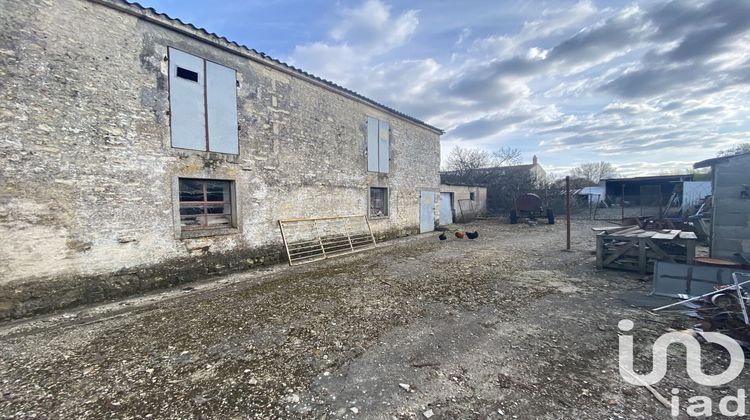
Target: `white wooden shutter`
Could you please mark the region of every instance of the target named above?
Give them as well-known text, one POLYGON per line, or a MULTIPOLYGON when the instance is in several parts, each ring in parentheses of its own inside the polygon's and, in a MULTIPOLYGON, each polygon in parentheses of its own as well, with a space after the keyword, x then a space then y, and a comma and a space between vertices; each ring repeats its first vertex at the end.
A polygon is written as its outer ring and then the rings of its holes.
POLYGON ((206 77, 207 95, 206 100, 208 107, 208 143, 210 151, 231 154, 239 154, 238 139, 237 95, 236 74, 235 70, 207 61, 206 66, 206 77))
POLYGON ((390 135, 389 124, 384 121, 379 121, 379 137, 378 148, 379 152, 378 167, 378 171, 382 173, 389 173, 390 143, 390 135))
POLYGON ((170 110, 170 124, 173 147, 200 150, 206 150, 206 139, 204 89, 204 60, 200 58, 169 47, 169 88, 170 110))
POLYGON ((378 145, 379 141, 378 136, 378 128, 379 123, 377 119, 368 116, 367 125, 367 149, 368 171, 373 172, 378 172, 379 170, 378 160, 379 156, 378 149, 378 145))

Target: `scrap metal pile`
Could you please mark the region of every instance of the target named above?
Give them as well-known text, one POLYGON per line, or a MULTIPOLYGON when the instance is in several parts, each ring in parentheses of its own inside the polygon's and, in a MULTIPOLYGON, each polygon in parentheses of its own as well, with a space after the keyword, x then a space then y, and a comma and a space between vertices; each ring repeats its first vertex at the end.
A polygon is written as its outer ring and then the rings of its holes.
POLYGON ((748 314, 748 306, 750 306, 750 274, 737 272, 732 274, 734 284, 717 286, 714 291, 675 303, 653 309, 657 311, 680 305, 690 308, 687 314, 701 320, 695 328, 697 331, 720 332, 734 339, 745 348, 750 349, 750 318, 748 314))

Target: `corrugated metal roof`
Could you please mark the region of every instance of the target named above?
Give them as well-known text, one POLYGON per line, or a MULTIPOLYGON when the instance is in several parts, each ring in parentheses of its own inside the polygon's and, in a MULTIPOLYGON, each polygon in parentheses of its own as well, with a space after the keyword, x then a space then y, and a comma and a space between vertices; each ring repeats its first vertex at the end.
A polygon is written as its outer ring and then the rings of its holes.
POLYGON ((693 166, 696 169, 713 166, 719 163, 728 161, 733 158, 750 155, 750 153, 740 153, 740 154, 718 157, 709 159, 695 163, 693 166))
POLYGON ((685 174, 683 175, 662 175, 646 176, 623 178, 610 178, 602 179, 602 181, 611 182, 626 182, 649 181, 679 182, 681 181, 690 180, 694 179, 694 174, 685 174))
POLYGON ((422 126, 443 135, 444 131, 425 122, 396 110, 328 80, 319 77, 274 58, 264 53, 230 40, 222 36, 209 32, 205 29, 172 17, 164 13, 159 12, 152 8, 143 6, 136 2, 131 2, 127 0, 88 0, 95 3, 119 10, 175 30, 180 30, 173 26, 179 26, 191 36, 233 52, 238 53, 244 52, 247 57, 301 78, 322 85, 346 96, 354 98, 403 119, 422 126), (198 33, 189 33, 193 31, 198 33))

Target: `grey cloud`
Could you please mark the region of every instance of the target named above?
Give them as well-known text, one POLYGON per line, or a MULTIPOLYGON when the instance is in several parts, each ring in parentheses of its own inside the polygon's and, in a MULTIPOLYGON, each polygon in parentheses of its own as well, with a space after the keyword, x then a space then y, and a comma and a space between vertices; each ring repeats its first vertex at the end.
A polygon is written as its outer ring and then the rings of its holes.
POLYGON ((717 70, 715 65, 707 65, 708 60, 727 51, 729 43, 750 30, 750 2, 738 1, 717 0, 706 2, 693 2, 680 0, 671 2, 651 10, 646 15, 655 30, 650 41, 669 42, 677 42, 677 46, 666 52, 657 51, 658 44, 654 44, 651 50, 644 55, 639 69, 629 71, 606 82, 600 87, 601 91, 608 92, 624 98, 643 98, 684 91, 691 91, 693 97, 705 95, 720 91, 732 85, 747 83, 750 79, 745 72, 738 72, 734 70, 717 70))
POLYGON ((677 110, 683 107, 685 105, 680 101, 671 101, 660 107, 662 111, 670 111, 677 110))
POLYGON ((674 0, 658 6, 652 9, 648 13, 648 19, 654 23, 656 31, 652 36, 652 39, 660 41, 670 40, 679 38, 683 36, 697 25, 703 25, 706 21, 707 17, 705 9, 701 9, 702 2, 698 1, 680 0, 674 0))
POLYGON ((709 57, 716 55, 726 50, 725 46, 725 42, 733 37, 732 36, 743 32, 750 28, 750 20, 739 25, 729 24, 716 28, 710 28, 699 30, 688 35, 676 48, 669 52, 668 57, 674 61, 684 61, 709 57))
POLYGON ((450 138, 457 138, 461 139, 482 138, 496 134, 508 126, 526 121, 533 117, 529 114, 520 114, 516 115, 509 115, 498 117, 486 117, 463 124, 449 131, 446 136, 450 138))
POLYGON ((649 11, 648 18, 656 29, 651 39, 655 41, 663 42, 678 41, 677 46, 663 55, 662 60, 675 62, 693 60, 704 60, 725 51, 728 43, 750 29, 750 2, 729 0, 717 0, 705 2, 695 2, 681 0, 673 1, 649 11))
POLYGON ((725 107, 721 106, 707 106, 703 107, 698 107, 688 111, 681 114, 684 117, 693 117, 721 113, 725 111, 725 107))
POLYGON ((577 134, 554 140, 556 141, 552 142, 557 145, 568 146, 579 146, 587 144, 594 144, 602 142, 603 139, 601 137, 590 134, 577 134))
MULTIPOLYGON (((549 152, 565 150, 561 156, 612 156, 613 162, 631 159, 636 156, 657 160, 661 151, 687 159, 698 150, 707 155, 731 138, 748 138, 750 132, 736 122, 747 119, 746 110, 750 81, 750 60, 742 57, 746 50, 725 54, 739 36, 750 31, 750 1, 702 0, 679 0, 663 3, 658 1, 641 7, 628 6, 624 9, 603 11, 598 15, 599 23, 563 37, 564 32, 579 29, 569 25, 555 31, 556 38, 527 36, 516 48, 498 49, 488 58, 489 49, 481 49, 468 42, 452 47, 456 51, 451 59, 418 55, 403 57, 406 48, 373 57, 359 65, 339 71, 351 82, 348 86, 395 108, 449 130, 443 138, 447 141, 486 145, 494 138, 525 140, 512 146, 530 148, 527 138, 542 141, 549 152), (556 95, 546 96, 544 89, 563 85, 575 86, 575 94, 562 90, 556 95), (538 50, 512 55, 508 52, 533 47, 538 50)), ((343 50, 316 58, 321 62, 332 62, 330 72, 353 60, 343 50)), ((497 40, 518 38, 519 34, 495 32, 490 38, 497 40)), ((340 40, 343 45, 351 45, 359 40, 350 34, 340 40)), ((418 16, 433 20, 435 11, 424 9, 418 16)), ((435 44, 426 49, 412 48, 420 54, 434 50, 435 44)), ((586 23, 597 18, 590 13, 586 23)), ((549 19, 541 18, 539 28, 549 19)), ((424 40, 416 33, 414 40, 424 40)))
POLYGON ((547 59, 553 62, 576 64, 582 62, 595 61, 613 53, 630 47, 634 44, 639 43, 643 35, 639 28, 642 23, 639 16, 635 14, 627 18, 613 18, 601 25, 580 32, 556 46, 549 52, 547 59))
POLYGON ((600 89, 603 91, 612 93, 625 98, 638 98, 658 95, 680 87, 689 86, 693 82, 705 75, 705 70, 696 66, 671 67, 650 68, 642 69, 629 72, 604 84, 600 89))
MULTIPOLYGON (((552 48, 545 58, 532 59, 527 57, 517 56, 476 66, 463 73, 449 86, 448 93, 460 97, 480 98, 484 100, 508 100, 507 96, 503 95, 502 80, 508 77, 535 77, 557 66, 577 66, 594 62, 639 43, 643 35, 639 29, 642 24, 641 16, 635 13, 625 17, 617 16, 597 26, 583 30, 552 48)), ((508 102, 502 102, 497 105, 504 105, 508 102)))
POLYGON ((549 134, 564 133, 582 132, 597 131, 601 132, 616 131, 627 129, 629 126, 619 122, 600 121, 596 121, 587 123, 585 122, 569 125, 564 125, 553 128, 543 130, 539 130, 539 134, 545 135, 549 134))

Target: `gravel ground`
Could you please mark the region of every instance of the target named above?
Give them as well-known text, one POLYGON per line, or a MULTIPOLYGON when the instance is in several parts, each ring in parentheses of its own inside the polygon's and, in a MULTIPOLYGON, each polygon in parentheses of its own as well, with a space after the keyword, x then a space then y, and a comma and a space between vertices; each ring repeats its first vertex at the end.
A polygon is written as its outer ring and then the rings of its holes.
MULTIPOLYGON (((593 254, 594 238, 589 221, 573 222, 573 252, 564 252, 564 225, 507 225, 488 219, 461 228, 480 231, 479 239, 437 241, 437 233, 386 242, 373 251, 297 267, 280 266, 238 274, 179 289, 34 319, 0 325, 0 416, 7 418, 380 418, 669 418, 669 413, 646 389, 625 384, 617 373, 618 321, 625 318, 635 321, 636 364, 640 371, 650 370, 650 343, 667 330, 688 328, 693 321, 676 313, 652 314, 636 304, 648 302, 650 283, 628 273, 595 270, 593 254)), ((669 373, 655 388, 669 399, 671 389, 680 388, 683 409, 689 396, 706 395, 717 400, 749 385, 748 370, 725 387, 709 389, 695 385, 684 373, 684 349, 673 347, 669 373)), ((719 371, 728 364, 726 352, 713 348, 704 349, 704 370, 719 371)))

